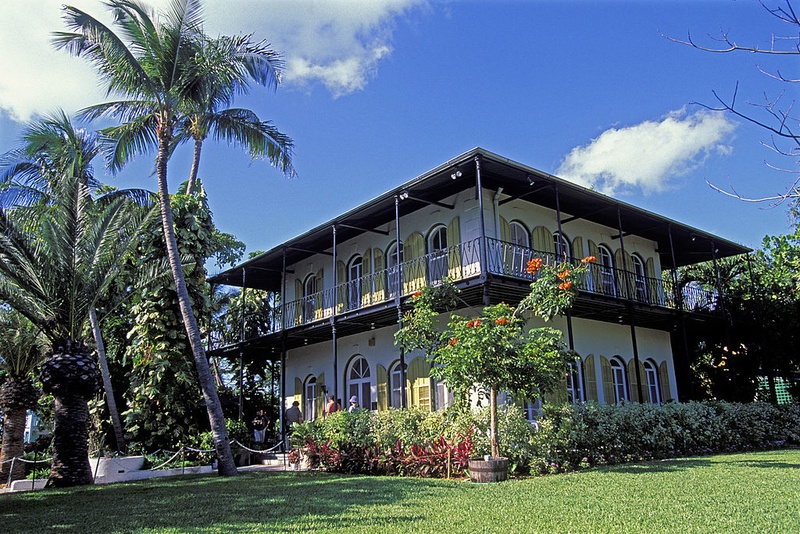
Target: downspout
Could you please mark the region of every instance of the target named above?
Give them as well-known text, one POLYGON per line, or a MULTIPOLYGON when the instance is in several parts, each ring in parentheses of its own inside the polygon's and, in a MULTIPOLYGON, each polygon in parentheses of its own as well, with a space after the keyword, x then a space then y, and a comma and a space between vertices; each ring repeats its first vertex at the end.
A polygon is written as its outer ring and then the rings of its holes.
POLYGON ((633 353, 634 360, 635 374, 637 381, 637 392, 640 404, 644 400, 641 381, 640 364, 636 334, 632 300, 633 295, 627 295, 632 287, 635 292, 635 287, 631 284, 630 275, 627 264, 626 257, 621 216, 621 210, 617 207, 618 222, 620 241, 620 247, 622 252, 623 268, 623 272, 625 280, 625 285, 627 300, 626 304, 630 317, 630 324, 633 353))
MULTIPOLYGON (((674 294, 673 297, 677 305, 681 329, 684 348, 684 357, 685 361, 681 368, 682 379, 680 382, 688 385, 690 400, 695 399, 694 383, 691 377, 690 359, 691 360, 685 317, 682 291, 678 286, 677 267, 672 230, 672 225, 668 225, 668 233, 670 248, 672 267, 673 290, 674 294)), ((676 391, 679 385, 676 382, 676 391)), ((680 399, 684 395, 679 395, 680 399)))
POLYGON ((337 243, 337 234, 336 225, 332 225, 333 239, 333 254, 332 258, 333 266, 333 312, 331 316, 332 349, 333 357, 334 394, 336 401, 344 405, 339 399, 339 387, 337 342, 336 322, 335 321, 338 304, 337 255, 336 257, 337 243))
MULTIPOLYGON (((400 239, 399 197, 395 194, 395 215, 396 237, 396 283, 395 302, 398 318, 398 330, 403 328, 402 317, 401 297, 402 279, 402 271, 400 251, 401 244, 400 239)), ((405 355, 403 346, 401 344, 399 356, 400 361, 401 407, 406 408, 406 380, 405 355)), ((389 377, 389 390, 391 395, 391 377, 389 377)))

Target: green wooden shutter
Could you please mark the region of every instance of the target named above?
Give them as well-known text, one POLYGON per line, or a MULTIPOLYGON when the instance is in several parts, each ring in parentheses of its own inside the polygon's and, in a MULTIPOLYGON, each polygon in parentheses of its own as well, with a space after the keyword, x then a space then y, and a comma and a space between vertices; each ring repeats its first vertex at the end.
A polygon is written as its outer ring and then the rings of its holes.
POLYGON ((372 274, 372 253, 371 249, 367 249, 362 256, 362 269, 361 292, 361 307, 369 306, 372 302, 373 291, 372 284, 373 277, 372 274))
POLYGON ((325 393, 324 395, 325 378, 324 373, 320 373, 317 377, 316 386, 316 393, 315 406, 316 418, 319 419, 324 418, 324 412, 326 404, 325 393))
POLYGON ((660 296, 662 293, 659 289, 655 274, 655 266, 653 258, 648 258, 645 263, 646 286, 647 296, 650 303, 655 304, 664 304, 660 296))
POLYGON ((315 284, 315 288, 317 292, 314 303, 314 316, 315 320, 321 320, 324 316, 324 296, 323 292, 324 282, 324 273, 322 268, 316 273, 315 284))
POLYGON ((377 407, 378 411, 386 411, 388 408, 388 377, 386 368, 377 363, 376 368, 377 401, 377 407))
POLYGON ((499 265, 502 265, 502 274, 514 274, 514 252, 513 247, 509 244, 511 241, 511 235, 510 226, 507 220, 500 216, 499 221, 500 229, 499 227, 500 240, 503 242, 500 246, 496 253, 499 257, 499 265))
POLYGON ((451 221, 447 227, 446 233, 448 246, 448 274, 451 279, 458 280, 462 279, 460 224, 460 220, 456 215, 451 221))
POLYGON ((424 238, 420 233, 414 232, 407 237, 403 244, 403 258, 404 262, 403 273, 403 291, 405 295, 410 294, 420 290, 426 285, 426 264, 423 258, 424 254, 424 238))
POLYGON ((610 361, 605 357, 600 355, 602 384, 604 395, 604 402, 607 404, 612 404, 616 403, 616 397, 614 388, 613 377, 610 361))
MULTIPOLYGON (((586 257, 583 245, 583 241, 582 237, 577 237, 573 239, 572 246, 572 256, 571 260, 574 262, 582 259, 586 257)), ((583 273, 577 281, 578 287, 581 289, 587 289, 587 273, 583 273)))
POLYGON ((500 216, 499 219, 499 226, 500 224, 499 232, 500 240, 506 242, 511 242, 510 230, 510 226, 508 222, 504 217, 500 216))
POLYGON ((336 269, 337 271, 337 286, 335 291, 336 297, 335 313, 341 313, 344 311, 347 298, 347 288, 346 267, 343 261, 337 261, 336 269))
POLYGON ((409 406, 417 406, 427 411, 431 411, 431 394, 430 363, 421 357, 416 357, 408 364, 408 378, 407 382, 410 393, 411 392, 409 406))
POLYGON ((587 400, 598 401, 599 399, 598 394, 596 373, 595 366, 595 359, 593 354, 589 354, 584 363, 584 376, 586 381, 587 395, 587 400))
POLYGON ((384 253, 381 249, 375 248, 373 250, 373 258, 375 278, 374 283, 374 302, 383 302, 386 298, 386 279, 387 273, 383 272, 386 268, 384 253))
MULTIPOLYGON (((638 379, 637 381, 635 359, 632 359, 627 365, 628 383, 630 387, 630 398, 636 402, 644 402, 644 400, 639 396, 638 389, 638 379)), ((645 378, 643 367, 640 370, 640 377, 645 378)), ((642 389, 645 389, 645 384, 642 384, 642 389)))
POLYGON ((633 299, 635 293, 635 277, 633 271, 633 267, 631 255, 627 251, 623 253, 621 248, 615 252, 616 273, 615 271, 618 295, 623 298, 633 299))
POLYGON ((301 409, 304 407, 303 396, 303 384, 301 379, 295 376, 294 385, 294 394, 293 401, 297 401, 300 405, 301 409))
POLYGON ((668 366, 666 360, 660 364, 659 369, 660 381, 661 397, 663 402, 674 399, 673 398, 671 393, 669 377, 668 366))
POLYGON ((595 263, 589 264, 590 273, 591 289, 597 293, 602 293, 602 274, 600 266, 600 252, 599 248, 592 240, 588 240, 589 255, 598 259, 595 263))
POLYGON ((536 252, 543 253, 547 253, 551 255, 555 255, 555 249, 552 232, 544 226, 538 226, 532 230, 532 235, 533 247, 536 252))
POLYGON ((295 279, 295 299, 294 306, 295 304, 294 313, 294 327, 303 323, 303 310, 304 306, 303 297, 303 290, 304 290, 302 281, 298 279, 295 279))

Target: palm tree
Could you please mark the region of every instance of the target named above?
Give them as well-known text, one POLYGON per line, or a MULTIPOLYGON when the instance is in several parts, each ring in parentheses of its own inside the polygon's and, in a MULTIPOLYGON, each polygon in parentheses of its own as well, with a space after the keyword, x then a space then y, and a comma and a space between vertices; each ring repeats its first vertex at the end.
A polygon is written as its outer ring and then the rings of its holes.
POLYGON ((25 475, 24 463, 15 461, 12 468, 12 459, 21 455, 25 451, 23 442, 27 410, 35 408, 39 395, 32 381, 32 372, 43 362, 42 344, 38 329, 18 313, 0 308, 0 369, 7 371, 7 378, 0 391, 0 412, 4 413, 2 448, 0 455, 0 481, 24 479, 25 475))
POLYGON ((0 206, 0 298, 39 328, 50 344, 47 359, 40 369, 43 388, 55 397, 55 420, 52 467, 47 486, 66 486, 92 483, 88 459, 88 401, 97 391, 97 365, 84 339, 89 312, 107 292, 123 265, 125 252, 132 248, 154 209, 146 210, 122 194, 113 193, 92 198, 97 191, 90 162, 101 150, 94 134, 75 129, 63 113, 31 127, 23 137, 25 148, 3 157, 2 177, 22 176, 21 181, 5 181, 6 200, 32 198, 25 207, 0 206))
MULTIPOLYGON (((189 297, 179 259, 167 182, 167 162, 176 143, 185 137, 186 121, 191 119, 193 109, 212 115, 246 86, 249 78, 265 84, 276 72, 273 57, 256 44, 245 54, 226 54, 224 44, 239 42, 235 39, 212 41, 205 39, 201 26, 200 0, 173 0, 163 18, 159 19, 145 5, 133 0, 112 0, 106 3, 112 9, 121 37, 91 16, 73 7, 64 7, 64 17, 71 32, 59 32, 56 37, 55 46, 68 49, 73 55, 88 57, 107 83, 109 92, 123 95, 127 99, 98 105, 86 110, 87 117, 110 116, 119 118, 125 123, 108 133, 113 139, 112 168, 118 168, 134 155, 157 146, 156 171, 165 242, 184 324, 186 328, 209 417, 217 455, 219 475, 233 475, 237 472, 231 455, 222 410, 189 297), (220 52, 216 61, 199 60, 203 46, 215 46, 220 52)), ((260 146, 252 141, 258 134, 266 139, 264 125, 250 114, 244 114, 236 122, 251 126, 240 130, 219 126, 213 128, 219 138, 240 140, 246 146, 260 146)), ((278 161, 289 161, 290 145, 286 137, 263 141, 262 146, 271 148, 278 161)), ((196 120, 198 138, 203 139, 212 129, 210 124, 226 124, 205 120, 206 114, 196 120)), ((242 50, 240 45, 227 50, 242 50)))

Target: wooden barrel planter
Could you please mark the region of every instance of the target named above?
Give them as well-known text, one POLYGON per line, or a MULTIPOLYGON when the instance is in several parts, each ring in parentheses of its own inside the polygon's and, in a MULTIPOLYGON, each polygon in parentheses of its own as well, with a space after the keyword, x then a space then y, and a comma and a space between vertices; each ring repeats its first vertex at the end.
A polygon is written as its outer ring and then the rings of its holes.
POLYGON ((484 458, 473 458, 468 460, 470 476, 470 481, 478 483, 489 483, 507 480, 508 476, 508 459, 503 457, 486 457, 484 458))

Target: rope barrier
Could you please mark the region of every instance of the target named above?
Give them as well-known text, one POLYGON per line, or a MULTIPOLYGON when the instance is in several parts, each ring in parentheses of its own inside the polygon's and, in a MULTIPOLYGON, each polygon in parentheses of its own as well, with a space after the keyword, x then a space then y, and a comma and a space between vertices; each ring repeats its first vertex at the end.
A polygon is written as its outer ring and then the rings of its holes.
POLYGON ((178 451, 170 458, 165 462, 161 464, 156 467, 152 467, 151 470, 156 470, 168 464, 183 451, 183 448, 182 448, 178 451))
POLYGON ((243 444, 237 440, 233 440, 230 444, 237 444, 242 448, 250 452, 259 454, 272 452, 282 444, 279 442, 274 446, 268 449, 260 450, 251 449, 243 444))

